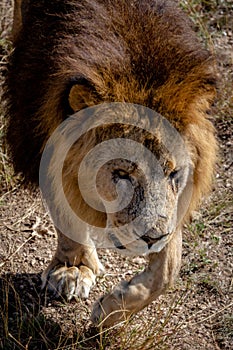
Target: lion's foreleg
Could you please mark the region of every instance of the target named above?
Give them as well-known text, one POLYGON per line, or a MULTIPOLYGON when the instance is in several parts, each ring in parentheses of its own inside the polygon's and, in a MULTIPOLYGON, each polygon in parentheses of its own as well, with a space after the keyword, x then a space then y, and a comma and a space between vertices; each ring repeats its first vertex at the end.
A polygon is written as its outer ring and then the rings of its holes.
POLYGON ((167 245, 161 252, 151 254, 149 258, 149 263, 146 269, 141 273, 133 278, 129 282, 124 281, 109 294, 101 298, 94 306, 91 319, 96 324, 101 324, 102 320, 105 327, 114 323, 122 321, 128 318, 133 313, 139 311, 164 292, 168 287, 172 285, 180 269, 182 242, 181 232, 178 231, 167 245))
POLYGON ((85 246, 70 239, 57 230, 58 236, 58 243, 56 252, 50 263, 46 269, 42 274, 42 288, 47 286, 49 290, 53 291, 55 294, 64 296, 69 300, 75 297, 87 298, 93 284, 95 284, 95 277, 103 271, 103 267, 98 258, 98 257, 95 247, 85 246))

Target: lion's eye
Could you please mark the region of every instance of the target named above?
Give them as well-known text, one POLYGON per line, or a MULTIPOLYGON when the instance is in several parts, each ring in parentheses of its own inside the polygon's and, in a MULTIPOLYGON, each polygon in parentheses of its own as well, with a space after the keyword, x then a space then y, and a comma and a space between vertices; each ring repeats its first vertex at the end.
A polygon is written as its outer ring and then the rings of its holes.
POLYGON ((177 170, 172 171, 169 175, 169 179, 171 184, 172 189, 174 192, 178 192, 180 181, 180 172, 177 170))
POLYGON ((116 181, 120 179, 125 179, 130 180, 130 176, 129 173, 124 170, 120 169, 118 169, 114 171, 113 174, 113 179, 116 181))
POLYGON ((120 178, 130 177, 129 176, 129 175, 126 171, 122 170, 118 170, 117 173, 120 178))

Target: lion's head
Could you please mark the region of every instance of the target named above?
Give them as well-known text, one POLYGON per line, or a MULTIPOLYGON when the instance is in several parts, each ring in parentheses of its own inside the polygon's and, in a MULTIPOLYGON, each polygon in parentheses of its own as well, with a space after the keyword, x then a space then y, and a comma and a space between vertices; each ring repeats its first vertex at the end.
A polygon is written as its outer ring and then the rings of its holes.
POLYGON ((41 187, 48 202, 54 223, 60 230, 73 239, 83 243, 87 242, 88 237, 96 242, 98 247, 115 247, 123 253, 141 254, 146 253, 159 252, 166 244, 183 221, 188 210, 192 195, 193 173, 193 166, 189 150, 181 136, 168 121, 157 113, 142 106, 123 103, 113 103, 100 105, 80 111, 64 122, 53 134, 49 141, 43 157, 50 164, 48 172, 43 172, 45 167, 43 161, 41 167, 41 187))

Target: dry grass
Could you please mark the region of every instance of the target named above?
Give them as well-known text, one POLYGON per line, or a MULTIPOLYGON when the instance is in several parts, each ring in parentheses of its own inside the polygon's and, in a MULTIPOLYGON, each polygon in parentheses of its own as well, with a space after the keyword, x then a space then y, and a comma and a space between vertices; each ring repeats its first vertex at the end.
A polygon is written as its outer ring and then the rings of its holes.
POLYGON ((4 107, 3 102, 1 99, 2 95, 2 91, 4 76, 6 72, 6 68, 7 56, 10 52, 12 46, 11 43, 10 38, 12 22, 12 5, 13 1, 6 0, 2 0, 0 7, 0 104, 0 166, 0 182, 1 184, 0 193, 11 190, 14 186, 13 174, 13 170, 9 162, 7 155, 7 149, 4 137, 6 121, 4 119, 4 107))
MULTIPOLYGON (((133 349, 137 350, 164 349, 168 338, 179 328, 179 324, 168 332, 166 328, 170 318, 178 303, 182 302, 182 297, 177 298, 177 294, 172 302, 169 310, 162 323, 159 320, 160 313, 158 309, 158 320, 144 318, 139 323, 134 319, 120 325, 112 327, 108 329, 98 329, 91 328, 89 322, 83 322, 81 327, 79 327, 78 332, 60 327, 43 313, 39 311, 43 309, 43 305, 38 294, 37 296, 38 304, 34 304, 32 309, 24 310, 25 303, 21 296, 14 287, 14 283, 8 278, 2 280, 4 294, 3 301, 4 306, 0 308, 0 316, 3 322, 3 339, 0 343, 0 348, 5 350, 20 349, 51 349, 56 350, 65 349, 69 350, 82 349, 99 349, 97 350, 110 349, 129 350, 133 349)), ((163 310, 160 314, 164 317, 163 310)))

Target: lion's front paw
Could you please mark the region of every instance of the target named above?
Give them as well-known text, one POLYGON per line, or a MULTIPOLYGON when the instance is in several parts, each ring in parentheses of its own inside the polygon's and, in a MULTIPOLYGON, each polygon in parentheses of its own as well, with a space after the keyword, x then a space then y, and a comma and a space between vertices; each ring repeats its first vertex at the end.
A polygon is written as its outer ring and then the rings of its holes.
POLYGON ((53 292, 57 296, 63 296, 69 301, 73 298, 88 298, 91 287, 95 284, 95 276, 91 269, 85 266, 80 266, 79 268, 75 266, 69 267, 62 265, 58 265, 49 271, 45 271, 42 275, 42 288, 47 286, 49 290, 53 292))
POLYGON ((127 320, 131 314, 131 311, 127 309, 123 297, 121 288, 116 288, 113 292, 106 295, 102 297, 94 304, 91 316, 91 321, 97 326, 103 325, 101 326, 107 327, 120 322, 127 320))

